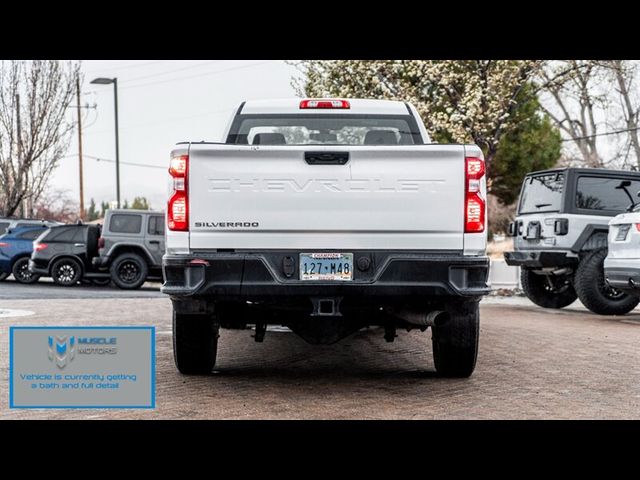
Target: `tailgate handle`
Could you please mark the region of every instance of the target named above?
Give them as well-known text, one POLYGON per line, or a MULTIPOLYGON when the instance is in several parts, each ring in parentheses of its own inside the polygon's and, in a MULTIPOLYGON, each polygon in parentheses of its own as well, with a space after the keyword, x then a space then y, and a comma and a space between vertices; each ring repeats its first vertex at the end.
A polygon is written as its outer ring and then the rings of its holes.
POLYGON ((306 162, 310 165, 342 165, 346 164, 349 160, 349 152, 333 152, 322 151, 318 152, 305 152, 304 156, 306 162))

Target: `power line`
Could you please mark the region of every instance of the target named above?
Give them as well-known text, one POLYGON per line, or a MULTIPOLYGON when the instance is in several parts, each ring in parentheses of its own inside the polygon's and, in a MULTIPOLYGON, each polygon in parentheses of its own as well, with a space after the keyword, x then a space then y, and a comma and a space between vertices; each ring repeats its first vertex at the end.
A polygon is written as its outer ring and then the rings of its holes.
POLYGON ((154 61, 136 64, 132 65, 118 66, 113 66, 104 68, 92 69, 85 71, 83 69, 83 73, 89 73, 105 71, 120 70, 142 67, 160 63, 165 62, 165 60, 157 60, 159 61, 154 61))
MULTIPOLYGON (((147 164, 131 162, 121 161, 118 163, 133 166, 150 168, 163 169, 165 170, 169 167, 147 164)), ((104 162, 115 163, 115 160, 111 159, 107 159, 90 155, 84 154, 83 156, 97 161, 99 162, 103 161, 104 162)), ((74 156, 75 155, 70 155, 67 157, 74 156)))
POLYGON ((165 83, 190 79, 205 76, 214 75, 236 70, 258 66, 272 62, 270 61, 265 61, 257 63, 232 67, 225 69, 188 76, 158 81, 156 82, 150 82, 134 85, 129 85, 120 88, 122 89, 128 89, 141 87, 145 86, 165 83))
MULTIPOLYGON (((171 123, 187 119, 217 115, 229 114, 238 108, 235 106, 229 108, 208 112, 183 116, 166 118, 155 122, 148 122, 125 125, 119 131, 124 131, 133 129, 151 127, 162 124, 171 123)), ((85 132, 85 135, 93 134, 106 133, 112 130, 101 130, 85 132)))
POLYGON ((141 76, 122 80, 121 83, 127 83, 135 81, 169 74, 186 70, 196 68, 213 64, 221 62, 219 61, 208 61, 201 63, 187 66, 180 68, 169 70, 162 72, 151 74, 141 76))
POLYGON ((637 128, 625 129, 615 131, 607 132, 600 133, 586 136, 578 137, 574 137, 567 139, 562 139, 562 142, 566 142, 580 140, 593 138, 595 137, 611 135, 628 132, 632 131, 636 131, 640 130, 640 127, 637 128))

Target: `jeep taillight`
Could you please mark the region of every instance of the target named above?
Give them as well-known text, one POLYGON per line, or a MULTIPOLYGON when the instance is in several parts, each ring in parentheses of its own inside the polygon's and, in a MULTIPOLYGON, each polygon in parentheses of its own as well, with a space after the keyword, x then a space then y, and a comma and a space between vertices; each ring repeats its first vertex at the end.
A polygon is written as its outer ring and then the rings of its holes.
POLYGON ((172 231, 188 231, 188 188, 187 184, 188 174, 188 155, 181 155, 172 158, 170 163, 169 172, 173 182, 173 192, 168 202, 167 216, 168 218, 168 229, 172 231))
POLYGON ((105 247, 105 241, 104 237, 100 236, 98 240, 98 248, 102 249, 103 248, 105 247))
POLYGON ((465 225, 464 229, 465 233, 480 233, 484 231, 485 226, 486 206, 486 202, 481 195, 481 182, 482 178, 485 174, 485 163, 483 159, 475 157, 465 157, 465 225))

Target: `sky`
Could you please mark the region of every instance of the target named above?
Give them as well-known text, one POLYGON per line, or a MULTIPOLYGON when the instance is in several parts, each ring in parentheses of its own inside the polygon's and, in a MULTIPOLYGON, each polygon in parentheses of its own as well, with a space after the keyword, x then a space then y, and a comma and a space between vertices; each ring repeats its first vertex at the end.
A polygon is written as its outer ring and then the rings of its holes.
MULTIPOLYGON (((118 86, 121 202, 127 199, 131 202, 135 196, 144 196, 149 200, 153 209, 163 210, 166 201, 167 169, 170 151, 178 141, 219 141, 231 115, 242 101, 296 96, 290 82, 298 70, 283 61, 248 60, 236 61, 186 61, 114 60, 110 61, 82 61, 83 82, 81 100, 84 106, 97 106, 83 110, 84 199, 86 209, 92 197, 99 206, 102 201, 113 201, 116 197, 114 112, 113 85, 97 85, 89 83, 96 77, 118 78, 118 86), (156 167, 134 166, 126 163, 137 163, 156 167)), ((51 177, 49 189, 65 191, 70 198, 79 203, 79 176, 77 132, 74 132, 67 154, 51 177)), ((69 114, 76 115, 76 108, 69 114)))

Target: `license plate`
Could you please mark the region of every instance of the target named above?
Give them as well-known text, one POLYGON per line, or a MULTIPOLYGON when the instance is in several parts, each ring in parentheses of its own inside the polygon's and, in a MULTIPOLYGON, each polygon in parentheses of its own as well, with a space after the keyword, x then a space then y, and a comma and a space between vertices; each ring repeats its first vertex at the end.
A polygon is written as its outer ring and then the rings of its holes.
POLYGON ((351 281, 353 278, 353 253, 301 253, 299 265, 300 267, 300 280, 335 281, 351 281))

